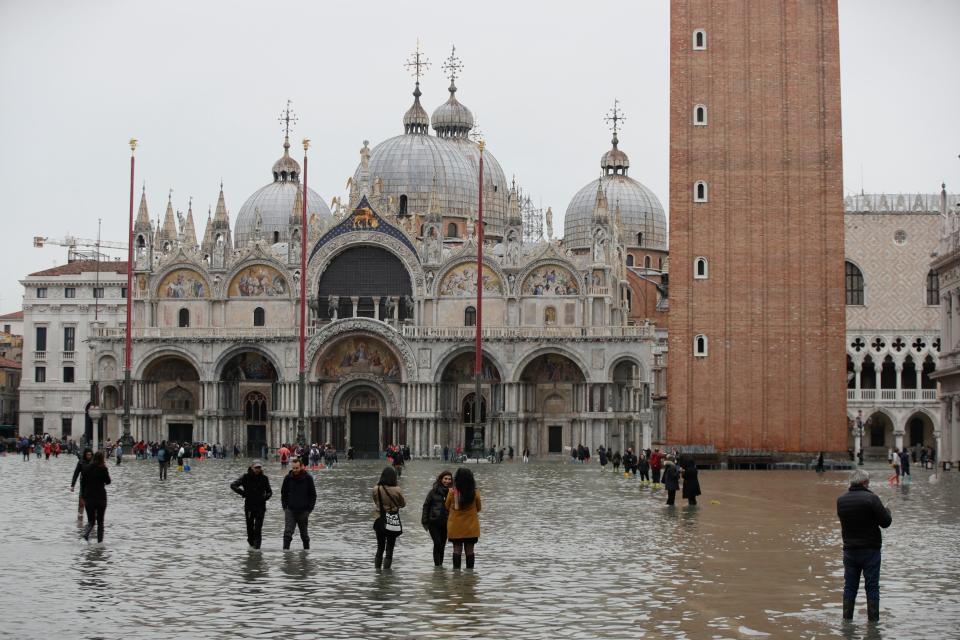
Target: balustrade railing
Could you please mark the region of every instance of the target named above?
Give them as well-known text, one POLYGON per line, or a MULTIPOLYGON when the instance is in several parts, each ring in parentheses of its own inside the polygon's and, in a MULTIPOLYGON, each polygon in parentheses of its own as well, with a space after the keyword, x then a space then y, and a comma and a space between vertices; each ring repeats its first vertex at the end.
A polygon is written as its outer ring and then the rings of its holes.
POLYGON ((937 402, 937 389, 871 389, 847 389, 847 401, 888 402, 937 402))

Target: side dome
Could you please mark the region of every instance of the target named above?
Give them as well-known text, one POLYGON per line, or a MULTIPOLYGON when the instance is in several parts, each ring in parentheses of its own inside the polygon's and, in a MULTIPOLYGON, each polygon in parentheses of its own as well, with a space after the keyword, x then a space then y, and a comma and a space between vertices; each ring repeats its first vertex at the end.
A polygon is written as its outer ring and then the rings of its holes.
MULTIPOLYGON (((623 174, 608 174, 600 178, 611 216, 618 204, 624 229, 624 243, 629 248, 645 248, 667 251, 667 225, 664 209, 656 195, 649 189, 637 181, 623 174)), ((564 246, 574 249, 589 248, 591 244, 594 208, 596 202, 598 181, 593 180, 577 192, 568 205, 564 218, 564 246)))
MULTIPOLYGON (((272 170, 274 181, 253 193, 244 203, 239 210, 234 231, 235 244, 240 247, 256 237, 257 215, 259 211, 261 223, 261 236, 270 244, 289 241, 290 219, 297 196, 302 187, 299 181, 300 165, 289 154, 289 142, 285 141, 284 154, 273 166, 272 170)), ((320 195, 308 188, 307 193, 307 208, 308 218, 316 213, 320 220, 326 223, 332 222, 333 218, 331 211, 320 195)))

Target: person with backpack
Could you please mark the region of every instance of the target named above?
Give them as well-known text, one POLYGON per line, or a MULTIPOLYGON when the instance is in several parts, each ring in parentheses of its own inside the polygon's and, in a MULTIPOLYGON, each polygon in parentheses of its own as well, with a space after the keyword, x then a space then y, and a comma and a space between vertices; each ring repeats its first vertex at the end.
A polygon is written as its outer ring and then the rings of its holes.
POLYGON ((382 471, 378 482, 372 492, 373 501, 377 508, 373 528, 376 534, 377 548, 375 556, 375 569, 391 569, 393 556, 396 540, 402 533, 402 525, 398 511, 405 506, 405 499, 398 485, 398 476, 396 468, 392 466, 386 466, 382 471))
POLYGON ((156 450, 155 456, 158 460, 160 481, 166 480, 169 466, 170 456, 170 452, 168 451, 166 441, 162 441, 160 445, 156 450))

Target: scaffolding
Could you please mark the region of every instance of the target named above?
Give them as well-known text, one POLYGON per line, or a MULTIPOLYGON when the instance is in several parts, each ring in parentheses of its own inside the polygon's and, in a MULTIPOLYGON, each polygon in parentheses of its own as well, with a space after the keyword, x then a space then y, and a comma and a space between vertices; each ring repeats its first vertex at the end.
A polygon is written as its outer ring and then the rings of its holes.
POLYGON ((518 203, 520 208, 523 231, 523 241, 527 244, 531 244, 539 242, 544 239, 544 211, 542 207, 535 205, 531 197, 519 189, 518 192, 518 203))

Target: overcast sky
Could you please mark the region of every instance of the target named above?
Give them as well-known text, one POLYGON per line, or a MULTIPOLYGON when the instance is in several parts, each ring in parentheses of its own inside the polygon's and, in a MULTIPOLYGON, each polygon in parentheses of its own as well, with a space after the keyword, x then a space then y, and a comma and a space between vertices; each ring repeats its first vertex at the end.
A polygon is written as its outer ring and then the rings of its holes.
MULTIPOLYGON (((620 143, 631 159, 631 176, 649 186, 668 206, 668 1, 616 2, 309 2, 101 2, 0 0, 0 188, 4 229, 0 265, 0 313, 21 308, 23 275, 65 261, 65 248, 33 249, 33 235, 94 237, 101 217, 104 240, 126 240, 130 137, 138 137, 137 188, 145 179, 151 216, 162 215, 171 187, 175 208, 186 211, 190 195, 201 234, 208 205, 215 204, 221 177, 233 221, 245 198, 271 180, 270 168, 281 153, 282 133, 277 117, 289 97, 300 118, 292 139, 312 138, 309 184, 327 200, 344 193, 364 138, 373 144, 402 132, 401 117, 411 103, 412 79, 402 65, 419 40, 433 65, 422 82, 423 104, 429 113, 448 97, 441 66, 453 43, 464 64, 457 97, 475 113, 489 147, 506 171, 554 212, 557 228, 570 197, 598 174, 599 159, 610 143, 603 117, 617 97, 627 115, 620 143)), ((935 192, 942 180, 960 189, 960 86, 958 82, 960 1, 840 0, 845 190, 871 192, 935 192)))

